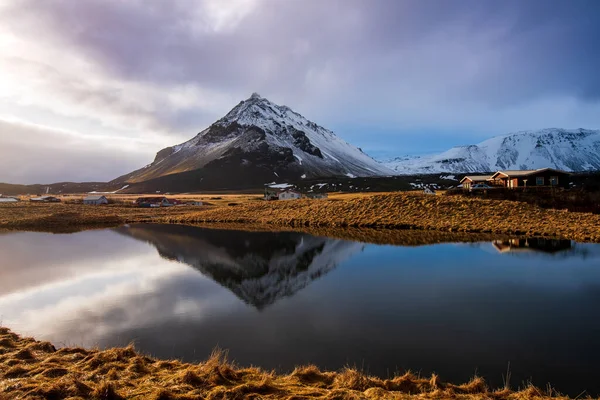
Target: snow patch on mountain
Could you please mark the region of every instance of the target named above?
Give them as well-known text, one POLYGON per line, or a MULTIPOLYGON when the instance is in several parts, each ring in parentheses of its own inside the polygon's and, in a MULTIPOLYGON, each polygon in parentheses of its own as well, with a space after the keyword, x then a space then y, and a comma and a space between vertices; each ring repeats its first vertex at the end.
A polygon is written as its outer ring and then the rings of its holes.
POLYGON ((492 138, 475 145, 461 146, 455 147, 437 155, 418 157, 404 157, 388 161, 384 164, 401 175, 444 173, 463 173, 486 172, 501 170, 537 169, 549 167, 569 171, 581 171, 600 170, 600 130, 572 129, 572 130, 552 128, 534 131, 522 131, 492 138))

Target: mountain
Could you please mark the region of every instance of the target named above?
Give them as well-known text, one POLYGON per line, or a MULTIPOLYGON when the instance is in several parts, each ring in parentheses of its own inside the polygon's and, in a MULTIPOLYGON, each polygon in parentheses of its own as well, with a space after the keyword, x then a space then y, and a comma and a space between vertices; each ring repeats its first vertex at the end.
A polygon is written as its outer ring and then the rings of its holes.
POLYGON ((590 130, 582 129, 570 130, 553 128, 534 131, 522 131, 492 138, 475 145, 461 146, 453 148, 440 154, 430 156, 398 158, 384 163, 388 167, 395 170, 397 174, 462 173, 495 171, 502 170, 535 169, 549 167, 569 171, 587 171, 600 170, 600 130, 590 130))
POLYGON ((0 183, 0 193, 9 196, 24 195, 61 194, 94 192, 113 193, 121 193, 121 190, 125 189, 122 184, 120 187, 118 184, 109 184, 102 182, 84 182, 80 183, 72 182, 57 182, 59 183, 23 185, 16 184, 0 183))
POLYGON ((154 245, 161 257, 187 264, 231 291, 244 302, 259 309, 266 307, 285 297, 291 296, 311 283, 336 268, 339 264, 364 248, 364 244, 294 232, 251 232, 218 230, 179 225, 135 224, 114 229, 119 233, 154 245))
POLYGON ((371 176, 390 175, 394 173, 355 147, 342 140, 332 132, 314 123, 287 107, 277 105, 255 93, 248 99, 239 103, 225 116, 187 142, 160 150, 152 163, 138 170, 118 178, 111 183, 118 184, 133 184, 155 180, 154 186, 169 186, 174 181, 178 181, 176 190, 188 183, 208 187, 217 185, 233 187, 259 185, 277 180, 295 180, 334 176, 371 176))

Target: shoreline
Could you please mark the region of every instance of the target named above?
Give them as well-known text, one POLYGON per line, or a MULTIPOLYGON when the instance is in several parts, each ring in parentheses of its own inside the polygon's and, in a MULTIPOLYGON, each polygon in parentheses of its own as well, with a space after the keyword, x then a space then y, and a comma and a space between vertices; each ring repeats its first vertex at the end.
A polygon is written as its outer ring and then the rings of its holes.
POLYGON ((78 225, 71 227, 47 228, 41 227, 26 229, 0 229, 0 234, 24 232, 58 234, 70 234, 94 230, 115 229, 123 226, 150 225, 176 225, 205 229, 250 232, 271 232, 275 233, 286 232, 306 234, 318 237, 324 237, 377 245, 417 246, 447 243, 470 243, 491 242, 496 240, 524 239, 528 236, 522 236, 503 234, 452 232, 433 230, 407 229, 372 228, 359 228, 349 227, 345 228, 317 227, 298 227, 292 226, 249 223, 208 223, 146 222, 131 222, 127 223, 117 223, 78 225))
POLYGON ((138 208, 127 205, 91 206, 64 203, 46 204, 17 203, 0 205, 0 231, 44 231, 67 232, 137 223, 160 223, 206 225, 233 225, 241 227, 262 227, 274 230, 286 228, 307 232, 353 228, 365 231, 385 230, 389 232, 429 232, 441 237, 447 234, 473 234, 498 237, 546 237, 600 243, 600 215, 542 208, 525 203, 503 200, 491 200, 453 196, 431 196, 402 193, 383 194, 336 195, 326 200, 301 200, 268 202, 252 200, 197 207, 173 207, 152 209, 138 208))
POLYGON ((255 367, 240 367, 228 361, 226 352, 217 350, 205 361, 193 364, 174 360, 160 360, 138 353, 132 346, 102 350, 67 347, 57 349, 50 343, 22 337, 12 332, 8 328, 0 327, 0 398, 84 398, 114 400, 121 399, 244 399, 249 398, 272 399, 396 399, 429 398, 478 399, 524 399, 567 398, 550 389, 542 390, 531 386, 515 391, 508 388, 490 389, 482 377, 474 377, 465 384, 443 383, 435 373, 429 378, 417 376, 409 372, 386 379, 370 376, 354 368, 347 367, 337 372, 322 371, 312 365, 296 367, 290 374, 280 374, 255 367))

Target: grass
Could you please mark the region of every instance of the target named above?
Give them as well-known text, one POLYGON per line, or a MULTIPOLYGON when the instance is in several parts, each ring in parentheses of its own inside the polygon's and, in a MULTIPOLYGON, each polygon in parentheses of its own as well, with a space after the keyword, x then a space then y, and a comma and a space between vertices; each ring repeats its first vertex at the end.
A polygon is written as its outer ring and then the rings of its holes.
POLYGON ((506 388, 491 390, 480 376, 464 384, 443 383, 435 374, 428 378, 417 376, 409 372, 386 379, 370 376, 350 367, 336 372, 323 371, 312 365, 296 367, 290 374, 280 374, 254 367, 240 367, 228 361, 226 352, 217 350, 205 361, 194 365, 174 360, 160 360, 140 354, 132 346, 105 350, 76 348, 56 349, 52 344, 18 336, 6 328, 0 328, 0 399, 95 399, 100 400, 145 399, 157 400, 228 399, 425 399, 433 398, 472 399, 524 399, 563 398, 550 389, 543 391, 532 386, 516 391, 506 388))
POLYGON ((211 205, 199 207, 175 207, 155 209, 134 208, 130 203, 105 206, 88 206, 77 204, 33 204, 26 202, 0 205, 0 230, 75 230, 85 228, 141 222, 193 224, 235 224, 248 226, 293 227, 297 229, 372 228, 393 230, 406 229, 426 231, 472 233, 501 236, 540 236, 566 238, 581 241, 600 242, 600 215, 562 210, 546 209, 527 203, 456 196, 432 196, 403 193, 371 194, 356 194, 334 195, 326 200, 304 200, 265 202, 252 195, 203 196, 211 205))

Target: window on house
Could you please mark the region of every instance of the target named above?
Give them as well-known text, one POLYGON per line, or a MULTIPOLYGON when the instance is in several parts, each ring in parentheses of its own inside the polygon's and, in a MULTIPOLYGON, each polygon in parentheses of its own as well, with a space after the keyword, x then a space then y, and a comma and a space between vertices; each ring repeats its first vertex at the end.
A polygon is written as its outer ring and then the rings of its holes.
POLYGON ((544 177, 536 177, 536 185, 541 186, 545 185, 544 184, 544 177))
POLYGON ((558 184, 558 176, 551 176, 550 179, 550 185, 555 186, 559 185, 558 184))

